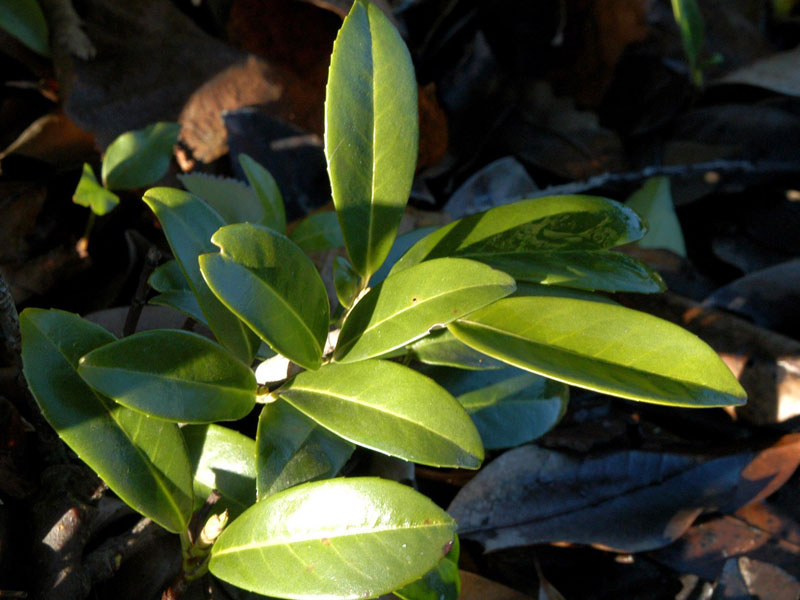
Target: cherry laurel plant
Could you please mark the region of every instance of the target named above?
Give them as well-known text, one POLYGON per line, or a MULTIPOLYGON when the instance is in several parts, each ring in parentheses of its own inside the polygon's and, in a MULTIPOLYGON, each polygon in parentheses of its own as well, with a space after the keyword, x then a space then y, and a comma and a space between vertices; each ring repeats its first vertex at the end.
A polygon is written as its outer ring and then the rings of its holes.
POLYGON ((745 393, 714 351, 685 329, 628 308, 594 292, 660 292, 661 278, 639 261, 608 249, 640 239, 647 230, 636 212, 610 199, 586 196, 544 197, 502 205, 434 230, 396 236, 415 172, 418 136, 416 84, 410 54, 388 18, 372 3, 356 0, 336 39, 327 85, 325 148, 336 213, 311 216, 287 236, 283 201, 271 175, 248 156, 239 157, 250 184, 191 175, 183 180, 190 192, 167 188, 151 188, 143 197, 160 222, 175 258, 157 269, 149 281, 160 294, 152 301, 179 309, 208 327, 217 341, 184 330, 150 330, 121 339, 72 313, 28 308, 21 314, 24 372, 43 414, 60 436, 129 506, 182 538, 186 580, 210 573, 242 589, 279 598, 367 598, 390 592, 409 600, 440 589, 450 599, 458 595, 456 522, 430 500, 408 486, 375 477, 337 477, 356 446, 429 466, 478 469, 486 448, 499 449, 531 441, 555 425, 565 410, 568 384, 649 403, 704 407, 744 403, 745 393), (324 282, 305 251, 336 245, 338 239, 348 254, 334 263, 334 281, 341 308, 332 314, 324 282), (189 536, 189 522, 214 489, 221 496, 202 536, 189 536), (256 440, 215 423, 241 419, 251 412, 261 402, 256 440), (256 372, 283 361, 282 375, 257 379, 256 372))

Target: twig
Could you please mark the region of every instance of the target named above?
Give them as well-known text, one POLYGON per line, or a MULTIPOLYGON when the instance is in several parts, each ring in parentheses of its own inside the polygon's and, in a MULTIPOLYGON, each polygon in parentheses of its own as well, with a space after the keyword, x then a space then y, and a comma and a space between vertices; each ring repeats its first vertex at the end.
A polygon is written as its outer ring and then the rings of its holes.
POLYGON ((17 369, 21 370, 22 365, 21 356, 21 341, 19 319, 15 304, 8 287, 1 273, 0 274, 0 336, 10 355, 14 365, 17 369))
POLYGON ((107 540, 85 558, 83 565, 90 581, 94 584, 109 580, 114 576, 126 559, 134 555, 149 544, 160 537, 166 535, 165 531, 158 525, 147 518, 143 518, 130 531, 107 540))
POLYGON ((123 336, 126 337, 135 332, 143 307, 146 302, 149 289, 148 280, 152 273, 159 264, 161 260, 161 253, 155 246, 151 246, 146 255, 144 263, 136 291, 126 318, 123 330, 123 336))

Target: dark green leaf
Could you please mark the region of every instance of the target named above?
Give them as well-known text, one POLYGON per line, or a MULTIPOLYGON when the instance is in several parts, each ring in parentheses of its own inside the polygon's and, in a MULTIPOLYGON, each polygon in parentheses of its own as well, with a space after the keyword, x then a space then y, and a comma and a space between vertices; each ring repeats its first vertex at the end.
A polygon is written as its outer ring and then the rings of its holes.
POLYGON ((477 468, 484 456, 478 432, 462 407, 447 391, 432 380, 400 364, 379 360, 369 360, 350 364, 327 364, 317 371, 301 373, 276 392, 286 401, 321 425, 353 443, 410 461, 436 466, 477 468))
POLYGON ((236 431, 216 425, 186 425, 181 430, 186 441, 193 470, 195 505, 197 509, 204 503, 212 491, 215 490, 222 496, 214 507, 215 513, 227 508, 233 519, 256 502, 255 442, 250 438, 236 431))
POLYGON ((578 386, 635 400, 682 406, 718 406, 744 404, 746 394, 728 368, 714 351, 697 337, 678 326, 641 312, 605 303, 554 297, 522 297, 504 299, 448 326, 461 341, 489 355, 524 369, 578 386))
POLYGON ((108 188, 114 190, 134 189, 149 186, 161 179, 167 172, 172 155, 173 147, 177 142, 181 126, 177 123, 159 122, 142 129, 123 133, 108 146, 102 164, 102 182, 108 188))
POLYGON ((335 258, 333 266, 333 278, 337 299, 344 308, 349 308, 352 304, 359 292, 360 277, 346 258, 340 256, 335 258))
POLYGON ((257 483, 258 496, 260 500, 290 487, 309 481, 334 477, 355 450, 352 444, 321 427, 292 406, 279 399, 264 406, 260 415, 257 434, 256 459, 258 472, 257 483))
POLYGON ((332 212, 320 212, 311 215, 298 224, 289 235, 289 238, 305 252, 311 252, 322 251, 341 247, 345 244, 336 214, 332 212))
POLYGON ((176 309, 198 322, 207 326, 206 320, 194 295, 176 260, 171 259, 155 269, 149 278, 148 283, 152 288, 162 293, 148 300, 150 304, 163 305, 176 309))
POLYGON ((92 211, 99 216, 105 215, 113 209, 119 202, 119 197, 109 190, 100 185, 97 180, 91 167, 88 163, 84 163, 82 174, 77 187, 73 196, 73 202, 79 205, 91 208, 92 211))
POLYGON ((220 253, 206 254, 200 257, 200 268, 210 288, 225 305, 251 327, 274 350, 305 368, 315 369, 320 366, 323 347, 328 333, 329 313, 328 297, 322 280, 310 259, 285 236, 263 226, 243 223, 224 227, 215 233, 211 241, 221 249, 220 253))
POLYGON ((212 574, 241 588, 261 594, 286 598, 371 598, 402 587, 423 575, 437 564, 451 547, 455 533, 455 522, 431 501, 412 489, 396 482, 374 478, 341 478, 304 484, 266 498, 249 509, 226 528, 212 550, 210 568, 212 574))
POLYGON ((418 143, 417 104, 417 88, 411 57, 399 34, 381 10, 373 3, 356 0, 335 41, 329 74, 325 107, 325 148, 334 202, 351 262, 362 276, 367 277, 378 269, 391 248, 410 192, 415 169, 418 143))
POLYGON ((458 600, 460 594, 461 584, 460 575, 458 567, 460 548, 458 536, 456 534, 452 547, 445 557, 430 571, 420 579, 393 593, 403 600, 458 600))
POLYGON ((48 26, 37 0, 12 0, 0 2, 0 26, 10 34, 34 51, 46 57, 51 57, 48 26))
POLYGON ((244 222, 251 222, 258 223, 263 221, 265 216, 263 208, 253 189, 237 179, 218 177, 202 173, 191 173, 178 176, 181 182, 187 190, 206 201, 222 218, 225 222, 230 224, 244 222))
POLYGON ((433 326, 441 326, 510 294, 515 290, 516 284, 508 275, 477 262, 462 259, 446 258, 425 262, 391 276, 371 290, 354 306, 343 325, 333 358, 339 362, 352 362, 378 356, 410 343, 424 336, 433 326))
POLYGON ((464 369, 474 370, 506 368, 507 364, 490 357, 471 348, 459 340, 447 329, 435 331, 415 342, 408 347, 411 356, 418 361, 426 364, 448 366, 464 369))
POLYGON ((31 390, 44 416, 59 435, 108 485, 126 503, 170 531, 178 533, 186 529, 192 510, 192 488, 190 466, 186 448, 178 428, 175 424, 148 418, 141 413, 129 410, 98 394, 77 374, 78 362, 82 355, 113 342, 115 338, 104 329, 88 322, 73 314, 55 310, 27 309, 20 316, 23 344, 22 355, 25 375, 31 390))
POLYGON ((127 407, 163 419, 186 423, 203 423, 241 418, 250 412, 255 404, 256 380, 250 369, 215 343, 200 335, 180 330, 152 330, 138 333, 94 350, 80 359, 79 374, 94 388, 127 407))
POLYGON ((247 154, 239 154, 238 160, 262 207, 263 213, 262 223, 280 233, 286 233, 286 219, 284 201, 278 185, 271 173, 247 154))

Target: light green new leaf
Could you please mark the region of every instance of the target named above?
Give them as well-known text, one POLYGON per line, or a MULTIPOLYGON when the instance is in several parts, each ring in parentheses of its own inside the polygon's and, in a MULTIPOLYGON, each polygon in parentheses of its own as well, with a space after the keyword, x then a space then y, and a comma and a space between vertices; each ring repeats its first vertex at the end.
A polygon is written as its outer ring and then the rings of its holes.
POLYGON ((319 369, 323 349, 328 332, 329 304, 324 284, 312 262, 296 245, 283 235, 263 226, 244 223, 222 227, 211 239, 220 249, 220 253, 206 254, 200 257, 200 268, 209 287, 224 304, 244 321, 275 351, 307 369, 319 369))
POLYGON ((334 259, 333 270, 333 278, 336 295, 341 305, 345 308, 349 308, 352 304, 359 292, 360 277, 349 262, 345 257, 338 256, 334 259))
POLYGON ((681 256, 686 258, 686 249, 681 227, 675 212, 669 179, 665 177, 655 177, 646 181, 643 187, 632 194, 626 201, 626 205, 633 209, 646 220, 649 226, 649 230, 645 237, 638 241, 638 245, 644 248, 662 248, 670 250, 681 256))
POLYGON ((266 217, 263 208, 253 189, 237 179, 220 177, 201 173, 192 173, 177 176, 187 190, 206 201, 222 218, 225 222, 230 224, 244 222, 262 223, 266 217))
POLYGON ((177 143, 180 127, 177 123, 159 122, 141 129, 124 133, 115 139, 106 150, 102 165, 102 182, 108 188, 114 190, 134 189, 149 186, 161 179, 167 172, 172 155, 173 146, 177 143))
POLYGON ((284 201, 277 183, 271 173, 259 163, 246 154, 239 154, 238 160, 244 172, 262 207, 263 213, 262 223, 280 233, 286 233, 286 218, 284 201))
POLYGON ((352 444, 321 427, 292 406, 280 399, 265 405, 259 418, 256 442, 257 492, 259 500, 299 484, 314 480, 333 478, 355 450, 352 444))
POLYGON ((355 444, 407 460, 434 466, 477 468, 483 458, 483 450, 478 432, 464 409, 446 390, 427 377, 403 365, 383 360, 368 360, 350 364, 328 364, 314 372, 302 372, 277 391, 280 397, 321 425, 355 444))
POLYGON ((455 535, 455 522, 429 499, 410 488, 396 482, 374 478, 341 478, 304 484, 266 498, 249 509, 225 529, 212 550, 209 568, 213 575, 243 589, 275 597, 304 599, 315 598, 372 598, 402 587, 423 575, 436 565, 449 550, 455 535))
POLYGON ((217 250, 211 241, 212 235, 225 224, 220 216, 201 199, 187 192, 170 188, 154 188, 147 191, 143 198, 159 219, 173 253, 204 315, 205 319, 218 341, 245 363, 250 364, 260 344, 258 336, 252 331, 234 314, 224 306, 209 288, 200 272, 198 258, 200 254, 217 250))
POLYGON ((78 363, 82 355, 113 342, 115 338, 104 329, 73 314, 55 310, 27 309, 20 316, 24 372, 29 386, 44 416, 65 443, 104 480, 117 495, 132 507, 170 531, 177 533, 185 530, 192 512, 192 487, 190 466, 186 448, 178 427, 173 423, 152 419, 123 407, 95 392, 77 373, 78 363))
POLYGON ((411 189, 416 163, 418 142, 417 103, 417 87, 410 55, 398 32, 379 8, 370 2, 356 0, 336 39, 330 66, 325 107, 325 149, 334 203, 352 264, 366 278, 378 269, 391 248, 411 189))
POLYGON ((461 588, 461 582, 458 564, 460 553, 459 539, 456 534, 452 547, 445 557, 430 571, 421 578, 393 593, 403 600, 458 600, 461 588))
POLYGON ((196 509, 201 507, 214 489, 222 496, 214 507, 216 513, 226 508, 234 519, 256 501, 255 441, 236 431, 216 425, 188 425, 181 428, 186 442, 193 471, 193 485, 196 509))
POLYGON ((178 263, 175 259, 171 259, 155 269, 148 279, 148 283, 152 288, 161 293, 147 301, 151 304, 167 306, 175 309, 198 322, 207 326, 206 320, 194 294, 182 272, 178 263))
POLYGON ((84 163, 81 177, 78 184, 72 199, 74 203, 82 206, 89 207, 93 212, 99 216, 105 215, 113 209, 119 202, 119 197, 109 190, 100 185, 95 176, 91 166, 87 163, 84 163))
POLYGON ((700 57, 705 45, 705 29, 701 12, 697 0, 671 0, 673 14, 680 31, 683 47, 688 60, 693 81, 696 85, 701 85, 703 80, 702 68, 700 64, 700 57))
POLYGON ((446 256, 455 256, 484 262, 494 255, 525 254, 533 252, 575 250, 602 250, 640 239, 645 233, 646 229, 639 216, 631 209, 612 200, 591 196, 572 195, 535 198, 496 207, 484 212, 465 217, 433 232, 415 244, 392 268, 393 274, 423 261, 446 256))
POLYGON ((422 371, 454 395, 471 416, 480 434, 485 449, 500 449, 513 447, 532 441, 545 434, 559 422, 567 408, 568 386, 560 382, 512 367, 499 370, 475 371, 441 367, 422 371))
POLYGON ((454 258, 445 258, 425 262, 389 277, 361 298, 349 314, 342 328, 333 358, 338 362, 353 362, 381 355, 423 337, 433 326, 442 326, 512 293, 516 287, 515 280, 506 274, 474 261, 454 258))
POLYGON ((46 20, 37 1, 33 0, 7 0, 0 3, 0 26, 10 34, 34 51, 46 57, 50 57, 51 53, 49 41, 49 33, 46 20))
POLYGON ((574 385, 634 400, 689 407, 739 405, 745 402, 746 394, 728 368, 714 351, 697 337, 678 326, 645 313, 605 303, 554 297, 521 297, 503 299, 490 306, 448 326, 461 341, 500 360, 527 370, 574 385))
POLYGON ((289 234, 289 238, 306 253, 338 248, 344 246, 344 241, 336 213, 327 211, 310 215, 298 224, 289 234))
POLYGON ((477 351, 460 341, 447 328, 433 332, 415 342, 408 347, 409 352, 414 359, 425 364, 447 366, 470 370, 495 369, 508 367, 506 363, 497 360, 477 351))
POLYGON ((80 359, 78 371, 81 377, 97 390, 125 406, 158 418, 185 423, 204 423, 222 420, 236 420, 248 414, 254 406, 257 383, 251 370, 220 346, 200 335, 182 330, 152 330, 138 333, 94 350, 80 359))

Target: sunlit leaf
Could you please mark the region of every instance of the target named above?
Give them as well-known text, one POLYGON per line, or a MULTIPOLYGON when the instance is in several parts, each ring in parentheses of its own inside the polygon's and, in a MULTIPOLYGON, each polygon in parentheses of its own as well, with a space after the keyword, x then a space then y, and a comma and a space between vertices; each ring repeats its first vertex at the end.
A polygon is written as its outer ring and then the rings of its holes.
POLYGON ((289 238, 305 252, 314 252, 338 248, 344 245, 341 228, 335 213, 327 211, 312 214, 299 223, 289 234, 289 238))
POLYGON ((8 0, 0 3, 0 27, 16 38, 32 50, 46 57, 51 57, 48 26, 37 0, 8 0))
POLYGON ((458 536, 456 535, 452 547, 445 557, 430 571, 420 579, 394 592, 394 595, 404 600, 458 600, 461 588, 461 582, 458 564, 460 553, 460 546, 458 536))
POLYGON ((159 122, 141 129, 124 133, 115 139, 107 148, 102 162, 102 181, 105 186, 113 190, 135 189, 151 185, 163 177, 167 172, 172 155, 173 146, 177 143, 180 125, 176 123, 159 122))
POLYGON ((119 202, 119 197, 109 190, 100 185, 95 176, 91 166, 87 163, 84 163, 81 177, 78 184, 72 199, 74 203, 82 206, 89 207, 93 212, 99 216, 105 215, 113 209, 119 202))
POLYGON ((270 172, 260 164, 249 156, 242 153, 238 158, 240 164, 262 207, 263 212, 262 223, 280 233, 286 233, 286 218, 284 202, 282 195, 276 181, 270 172))

